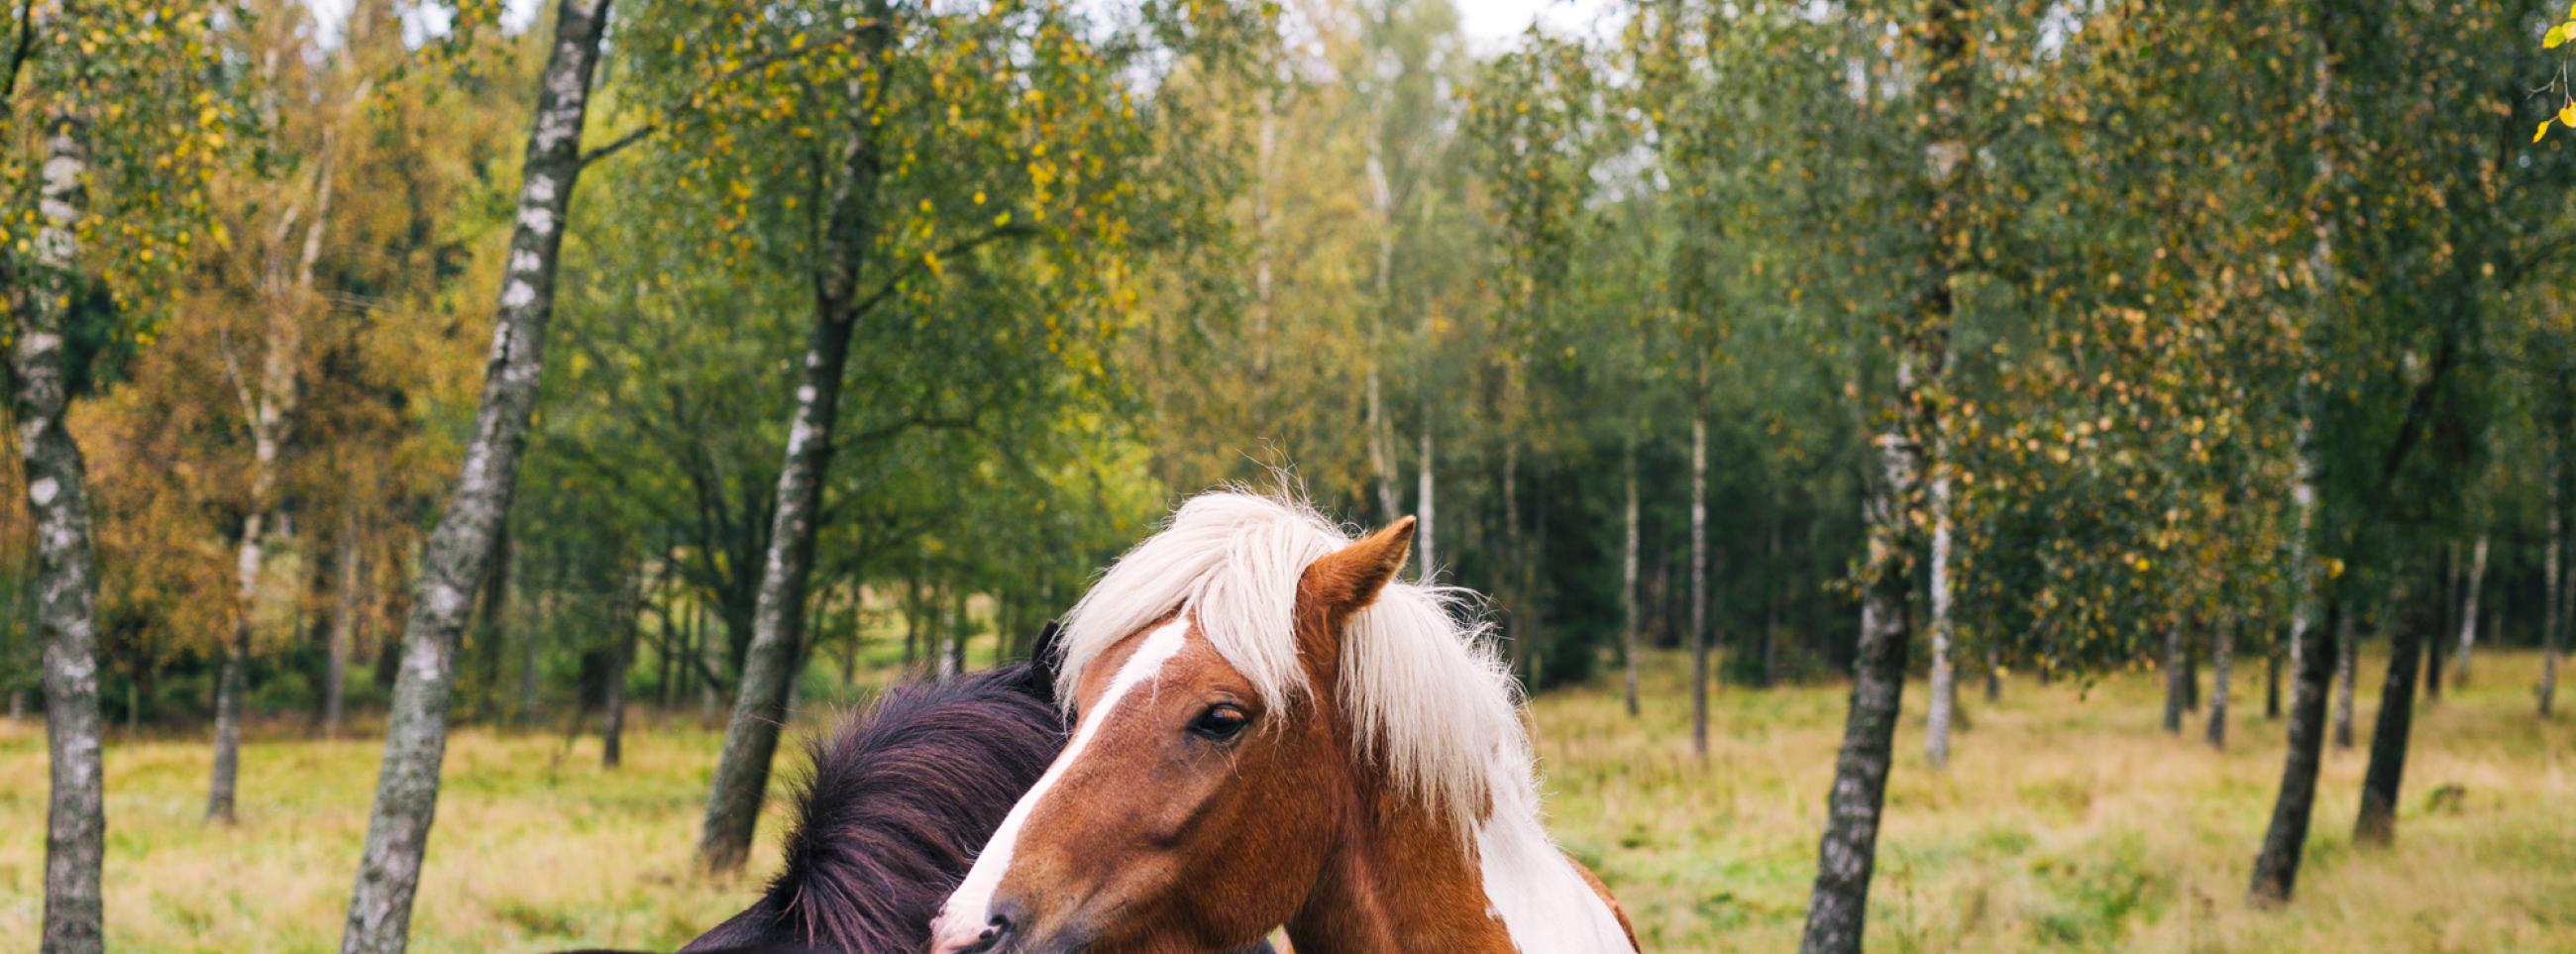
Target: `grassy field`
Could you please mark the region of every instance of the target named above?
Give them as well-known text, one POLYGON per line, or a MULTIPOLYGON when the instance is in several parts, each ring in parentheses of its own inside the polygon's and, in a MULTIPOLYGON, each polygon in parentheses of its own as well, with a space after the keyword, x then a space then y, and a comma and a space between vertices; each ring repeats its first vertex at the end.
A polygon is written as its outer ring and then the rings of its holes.
MULTIPOLYGON (((1920 760, 1921 684, 1909 688, 1870 921, 1872 950, 2375 951, 2576 951, 2576 719, 2543 724, 2531 715, 2536 655, 2482 654, 2476 684, 2420 715, 2394 850, 2356 852, 2348 840, 2366 750, 2329 751, 2314 834, 2295 905, 2284 911, 2251 911, 2241 897, 2280 768, 2279 724, 2261 719, 2259 684, 2239 679, 2237 745, 2226 753, 2158 731, 2158 691, 2144 674, 2114 679, 2080 699, 2072 687, 2011 680, 1999 706, 1973 702, 1949 772, 1934 776, 1920 760), (2461 792, 2435 809, 2432 792, 2451 785, 2461 792)), ((1557 833, 1622 895, 1651 951, 1794 950, 1844 703, 1840 686, 1720 691, 1710 758, 1691 756, 1677 661, 1656 659, 1645 718, 1632 723, 1609 687, 1550 694, 1535 706, 1557 833)), ((466 729, 453 740, 427 878, 414 914, 414 952, 539 951, 587 944, 668 949, 743 906, 759 875, 716 879, 693 873, 689 858, 718 736, 695 723, 646 717, 630 738, 624 770, 599 769, 596 740, 466 729)), ((208 750, 200 739, 112 742, 108 750, 110 949, 129 951, 332 951, 375 777, 373 741, 303 741, 281 731, 246 748, 240 825, 221 829, 199 823, 208 750)), ((45 761, 40 727, 0 725, 0 947, 24 948, 39 926, 45 761)), ((775 866, 775 815, 763 822, 755 873, 775 866)), ((2360 704, 2365 745, 2372 690, 2360 704)))

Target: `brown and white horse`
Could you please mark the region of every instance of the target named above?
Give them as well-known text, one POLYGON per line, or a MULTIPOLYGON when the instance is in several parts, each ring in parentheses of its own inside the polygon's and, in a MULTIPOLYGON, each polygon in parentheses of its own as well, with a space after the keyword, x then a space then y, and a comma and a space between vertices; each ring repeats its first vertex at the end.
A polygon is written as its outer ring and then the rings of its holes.
POLYGON ((1067 617, 1058 692, 1075 714, 1073 741, 1007 816, 932 925, 933 954, 1070 954, 1074 952, 1202 952, 1243 944, 1282 924, 1299 954, 1351 952, 1630 952, 1636 946, 1623 914, 1596 878, 1555 848, 1542 827, 1532 758, 1515 684, 1458 614, 1461 592, 1398 581, 1414 527, 1410 517, 1354 543, 1304 505, 1246 493, 1214 492, 1189 500, 1165 529, 1124 555, 1067 617))

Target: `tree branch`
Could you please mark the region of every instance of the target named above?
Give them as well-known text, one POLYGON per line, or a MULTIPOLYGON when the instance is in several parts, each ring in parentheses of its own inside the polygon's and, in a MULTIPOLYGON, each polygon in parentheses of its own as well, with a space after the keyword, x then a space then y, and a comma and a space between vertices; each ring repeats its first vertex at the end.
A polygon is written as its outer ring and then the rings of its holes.
POLYGON ((714 91, 743 76, 779 63, 804 57, 820 51, 846 45, 866 29, 889 22, 869 18, 853 22, 849 30, 826 41, 795 49, 780 50, 749 60, 709 81, 665 113, 665 118, 650 121, 582 154, 577 161, 578 166, 585 168, 635 144, 706 108, 714 91))

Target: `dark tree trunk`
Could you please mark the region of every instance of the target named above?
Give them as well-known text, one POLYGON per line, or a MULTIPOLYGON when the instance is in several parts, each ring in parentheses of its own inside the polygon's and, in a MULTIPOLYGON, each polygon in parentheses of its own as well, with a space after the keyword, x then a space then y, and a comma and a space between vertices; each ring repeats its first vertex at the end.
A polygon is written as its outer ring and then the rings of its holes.
POLYGON ((2208 718, 2207 739, 2211 747, 2223 750, 2226 745, 2227 719, 2231 693, 2232 641, 2235 624, 2231 621, 2220 624, 2213 633, 2214 641, 2212 658, 2213 670, 2208 718))
POLYGON ((83 179, 88 159, 82 126, 69 116, 49 117, 32 254, 0 252, 0 292, 6 292, 15 329, 9 349, 11 405, 30 516, 35 527, 34 630, 42 647, 42 687, 46 711, 49 781, 41 950, 49 954, 95 954, 103 949, 101 875, 104 845, 102 742, 95 623, 96 580, 83 456, 65 422, 74 370, 66 345, 67 301, 74 285, 79 221, 85 210, 83 179))
POLYGON ((2386 845, 2395 838, 2395 815, 2408 749, 2418 663, 2423 640, 2415 626, 2398 624, 2391 629, 2391 655, 2383 687, 2354 836, 2357 845, 2386 845))
POLYGON ((2201 687, 2199 679, 2199 655, 2197 649, 2186 641, 2182 649, 2180 674, 2185 712, 2199 713, 2201 705, 2201 687))
POLYGON ((2265 654, 2266 682, 2265 719, 2279 719, 2282 713, 2281 678, 2281 651, 2277 646, 2267 650, 2265 654))
POLYGON ((2162 727, 2169 734, 2179 734, 2182 726, 2186 695, 2182 640, 2179 625, 2168 622, 2165 632, 2165 659, 2166 691, 2162 727))
POLYGON ((387 739, 361 864, 356 876, 342 946, 343 954, 401 954, 407 945, 409 916, 434 815, 453 683, 453 653, 506 514, 539 383, 563 228, 582 162, 578 146, 610 0, 562 0, 538 94, 481 400, 459 478, 427 545, 404 633, 405 649, 388 717, 387 739))
POLYGON ((2333 717, 2333 739, 2335 747, 2346 750, 2353 746, 2354 697, 2356 692, 2356 639, 2354 615, 2349 612, 2342 614, 2335 631, 2334 657, 2336 668, 2337 694, 2333 717))
POLYGON ((2260 907, 2285 903, 2292 895, 2313 810, 2316 784, 2327 728, 2327 707, 2334 665, 2329 633, 2342 627, 2340 601, 2328 600, 2324 625, 2308 626, 2293 624, 2293 640, 2302 640, 2293 677, 2283 777, 2272 816, 2253 870, 2248 900, 2260 907))
POLYGON ((603 717, 602 730, 603 750, 602 763, 604 768, 619 768, 622 762, 622 736, 625 723, 626 681, 633 664, 640 635, 640 615, 630 609, 626 614, 622 635, 612 653, 603 681, 602 697, 603 717))
MULTIPOLYGON (((710 872, 738 870, 749 851, 801 650, 803 619, 815 537, 821 522, 822 488, 830 455, 848 348, 862 307, 857 284, 875 228, 871 218, 880 164, 869 123, 855 122, 840 159, 846 176, 837 184, 826 229, 815 322, 810 334, 777 489, 767 557, 757 598, 751 640, 703 820, 699 860, 710 872)), ((888 11, 877 2, 859 43, 861 59, 875 61, 893 40, 888 11)), ((855 85, 849 92, 855 104, 865 96, 855 85)))

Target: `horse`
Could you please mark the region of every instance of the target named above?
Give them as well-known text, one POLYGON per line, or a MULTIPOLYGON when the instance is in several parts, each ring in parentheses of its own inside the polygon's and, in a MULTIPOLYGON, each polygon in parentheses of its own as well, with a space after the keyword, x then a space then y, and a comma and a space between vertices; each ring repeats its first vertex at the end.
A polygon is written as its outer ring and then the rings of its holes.
POLYGON ((1074 725, 1072 740, 1007 815, 932 925, 932 954, 1048 954, 1211 950, 1246 941, 1282 924, 1299 954, 1443 951, 1585 954, 1639 950, 1625 912, 1595 875, 1555 847, 1541 823, 1535 764, 1516 683, 1465 615, 1472 593, 1398 580, 1416 524, 1408 517, 1355 542, 1301 501, 1219 490, 1190 498, 1156 534, 1121 556, 1065 618, 1056 692, 1074 725))
MULTIPOLYGON (((1068 732, 1055 700, 1056 675, 1050 664, 1060 628, 1050 622, 1035 641, 1034 660, 944 680, 907 682, 888 691, 867 711, 807 745, 811 766, 797 791, 795 817, 786 840, 783 868, 751 906, 682 947, 685 954, 918 954, 929 945, 928 924, 939 903, 963 877, 976 851, 1062 749, 1068 732)), ((1267 945, 1256 943, 1231 954, 1269 954, 1267 945)))

